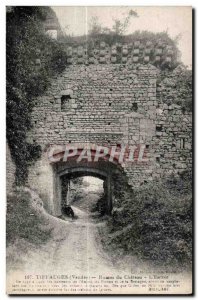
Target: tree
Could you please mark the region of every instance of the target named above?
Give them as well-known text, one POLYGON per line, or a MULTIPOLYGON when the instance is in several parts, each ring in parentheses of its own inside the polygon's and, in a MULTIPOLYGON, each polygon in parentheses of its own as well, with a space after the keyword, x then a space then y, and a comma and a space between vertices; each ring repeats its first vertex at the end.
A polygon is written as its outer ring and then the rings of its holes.
POLYGON ((89 25, 89 30, 88 35, 93 37, 97 36, 101 34, 108 34, 112 31, 107 27, 103 27, 99 20, 100 19, 96 16, 92 17, 90 22, 89 25))
POLYGON ((100 22, 98 17, 96 16, 92 17, 92 18, 89 25, 89 30, 88 35, 93 37, 102 34, 120 35, 124 35, 130 23, 131 19, 131 18, 138 17, 138 14, 134 10, 130 9, 126 16, 123 20, 117 19, 113 19, 114 23, 112 27, 113 28, 104 27, 100 22))
POLYGON ((112 31, 117 35, 124 35, 126 33, 126 29, 127 30, 131 20, 131 18, 137 18, 138 16, 137 12, 131 9, 128 13, 126 17, 125 17, 123 21, 122 21, 118 19, 114 19, 114 24, 112 28, 112 31))

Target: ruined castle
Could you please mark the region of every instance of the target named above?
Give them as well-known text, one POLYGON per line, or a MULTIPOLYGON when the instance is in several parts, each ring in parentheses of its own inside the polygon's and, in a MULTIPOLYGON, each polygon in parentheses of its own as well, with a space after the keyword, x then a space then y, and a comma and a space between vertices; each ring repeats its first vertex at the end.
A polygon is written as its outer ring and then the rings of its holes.
MULTIPOLYGON (((51 86, 42 97, 38 98, 32 114, 32 130, 28 133, 28 138, 31 143, 37 142, 42 148, 42 156, 29 171, 28 184, 42 195, 46 209, 52 214, 57 216, 61 214, 61 197, 62 181, 85 175, 92 175, 104 180, 107 194, 107 211, 111 211, 114 199, 113 192, 116 187, 116 174, 120 172, 124 173, 128 182, 134 189, 150 181, 173 174, 177 175, 191 167, 192 161, 191 141, 192 135, 192 113, 183 110, 179 105, 163 102, 163 92, 171 93, 171 83, 180 71, 180 66, 174 69, 170 79, 165 78, 158 87, 157 82, 160 71, 158 67, 158 63, 168 64, 172 59, 172 47, 161 44, 153 45, 149 42, 144 45, 138 40, 133 43, 124 45, 118 44, 110 46, 103 41, 95 49, 87 49, 85 45, 67 48, 68 63, 63 73, 52 80, 51 86), (83 162, 79 163, 75 161, 51 163, 48 157, 49 147, 69 144, 78 145, 87 144, 94 149, 95 145, 106 146, 117 146, 119 150, 121 145, 134 146, 144 145, 148 161, 144 163, 132 163, 110 164, 105 161, 94 163, 83 162)), ((10 190, 13 182, 13 164, 9 158, 8 164, 8 185, 10 190)))

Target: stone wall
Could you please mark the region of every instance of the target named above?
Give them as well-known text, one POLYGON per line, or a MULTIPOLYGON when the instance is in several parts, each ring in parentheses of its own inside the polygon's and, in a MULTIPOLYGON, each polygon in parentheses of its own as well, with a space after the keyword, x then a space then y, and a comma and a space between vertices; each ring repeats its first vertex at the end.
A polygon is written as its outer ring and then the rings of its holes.
POLYGON ((191 144, 191 131, 192 125, 191 114, 183 112, 179 106, 165 104, 156 97, 156 82, 160 70, 149 64, 136 64, 124 65, 120 64, 98 65, 74 65, 67 66, 64 73, 53 80, 52 85, 45 95, 37 99, 37 104, 32 115, 33 129, 29 136, 30 141, 39 143, 44 148, 49 145, 87 142, 99 145, 108 146, 124 144, 131 146, 145 143, 149 159, 147 164, 140 163, 122 164, 132 186, 138 186, 145 182, 167 174, 180 172, 191 166, 191 158, 190 154, 191 144))
POLYGON ((47 156, 45 152, 43 152, 41 157, 33 166, 29 168, 29 174, 28 178, 31 189, 32 188, 37 191, 42 199, 44 207, 48 212, 53 214, 53 213, 57 211, 56 202, 54 201, 55 195, 54 187, 55 181, 53 170, 53 168, 49 163, 47 156))
POLYGON ((173 60, 174 52, 173 47, 159 40, 158 43, 152 43, 150 40, 144 43, 138 40, 130 43, 122 44, 118 42, 110 46, 103 41, 93 44, 87 41, 84 45, 72 46, 67 47, 67 63, 70 64, 131 64, 129 65, 139 63, 146 64, 150 63, 161 66, 165 65, 169 65, 173 60))
MULTIPOLYGON (((67 67, 66 71, 59 77, 53 80, 51 87, 45 95, 37 100, 37 105, 32 116, 32 120, 34 128, 30 136, 41 145, 75 142, 90 142, 100 144, 108 143, 114 145, 124 142, 128 142, 128 122, 127 117, 132 112, 137 112, 143 118, 155 120, 156 94, 156 68, 149 65, 137 65, 133 66, 111 65, 107 66, 97 65, 91 65, 89 66, 73 66, 67 67)), ((137 128, 136 137, 133 131, 134 138, 138 142, 139 134, 139 128, 137 128)))

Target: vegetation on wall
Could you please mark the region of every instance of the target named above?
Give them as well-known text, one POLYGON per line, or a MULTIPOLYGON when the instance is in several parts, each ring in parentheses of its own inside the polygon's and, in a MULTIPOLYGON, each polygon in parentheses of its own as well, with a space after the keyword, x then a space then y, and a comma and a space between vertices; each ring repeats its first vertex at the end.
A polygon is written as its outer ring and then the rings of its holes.
POLYGON ((96 38, 101 34, 105 34, 117 36, 123 36, 128 28, 133 18, 137 18, 139 17, 136 11, 132 9, 130 9, 126 15, 126 16, 123 17, 123 19, 116 19, 118 18, 113 19, 114 22, 112 28, 104 27, 100 22, 98 18, 99 17, 94 16, 91 20, 89 26, 90 27, 89 30, 88 35, 94 38, 95 36, 96 38))
POLYGON ((41 151, 40 146, 35 144, 31 144, 26 141, 26 136, 27 132, 31 127, 31 121, 30 116, 35 103, 35 98, 43 94, 46 89, 50 84, 50 79, 56 74, 62 72, 66 64, 66 55, 62 46, 56 41, 45 34, 44 27, 44 22, 49 15, 53 16, 54 12, 48 7, 36 7, 30 6, 24 7, 21 6, 17 7, 8 7, 7 14, 6 57, 7 61, 6 67, 7 73, 6 79, 7 95, 7 139, 10 149, 12 157, 16 165, 16 183, 20 185, 25 183, 28 172, 28 166, 34 162, 39 156, 41 151))
POLYGON ((149 55, 150 57, 150 62, 155 65, 160 69, 157 82, 158 92, 158 99, 169 105, 173 103, 181 106, 186 111, 192 111, 192 71, 183 66, 180 69, 181 62, 180 58, 181 54, 178 48, 178 43, 180 38, 179 34, 174 40, 170 37, 167 31, 156 33, 145 31, 136 31, 131 34, 126 35, 129 24, 133 22, 133 19, 139 17, 134 10, 130 10, 127 16, 122 20, 115 19, 112 28, 108 28, 103 26, 97 17, 93 17, 90 23, 90 29, 87 36, 76 37, 66 36, 63 41, 69 45, 79 46, 78 45, 86 44, 89 55, 95 48, 99 48, 101 42, 105 42, 108 46, 117 45, 117 62, 121 61, 121 51, 119 54, 119 44, 127 44, 132 49, 134 42, 140 41, 139 47, 143 58, 145 48, 149 48, 151 51, 149 55), (155 62, 155 52, 157 48, 163 49, 164 56, 160 62, 155 62), (166 62, 165 58, 168 47, 171 52, 171 62, 166 62), (174 70, 178 67, 177 71, 174 70))
MULTIPOLYGON (((16 166, 16 184, 23 184, 27 178, 29 165, 33 163, 39 156, 41 152, 39 145, 28 143, 26 139, 27 131, 31 129, 31 112, 35 104, 36 97, 41 96, 50 84, 50 80, 54 75, 63 71, 66 65, 66 46, 70 44, 77 44, 88 43, 88 50, 98 45, 102 41, 107 42, 110 46, 116 43, 132 43, 138 40, 143 46, 149 41, 154 49, 159 43, 162 45, 170 45, 173 49, 172 64, 169 66, 171 70, 177 66, 179 58, 179 51, 177 47, 177 41, 170 38, 167 32, 159 33, 154 33, 146 31, 142 32, 137 31, 129 35, 125 35, 129 24, 134 18, 138 17, 137 13, 131 9, 125 19, 121 20, 114 20, 114 24, 111 29, 103 27, 97 19, 93 21, 89 32, 88 37, 62 37, 59 42, 52 39, 44 32, 44 22, 48 16, 53 17, 56 15, 50 7, 29 6, 25 7, 20 6, 18 7, 9 7, 7 13, 7 34, 6 38, 7 54, 7 138, 13 160, 16 166)), ((184 106, 189 108, 191 104, 192 84, 190 73, 183 72, 177 76, 176 88, 175 91, 179 91, 174 99, 175 103, 183 102, 184 106)), ((165 89, 164 93, 168 94, 165 89)))
MULTIPOLYGON (((179 40, 179 36, 174 39, 170 38, 170 37, 167 31, 155 33, 148 31, 136 31, 131 34, 126 34, 130 24, 133 22, 133 19, 139 17, 135 10, 130 10, 126 16, 123 20, 115 19, 112 28, 105 27, 101 24, 99 19, 96 17, 92 17, 90 24, 90 28, 87 36, 75 37, 67 36, 62 40, 67 44, 78 46, 83 44, 87 46, 88 52, 95 48, 99 47, 101 42, 105 42, 108 46, 117 45, 119 51, 119 44, 128 44, 130 50, 130 44, 132 49, 134 42, 140 41, 140 48, 143 56, 144 52, 143 49, 148 48, 151 50, 150 57, 152 64, 156 64, 158 68, 162 69, 166 69, 173 70, 180 62, 180 52, 177 45, 179 40), (168 47, 172 50, 171 58, 172 58, 171 62, 166 62, 162 59, 160 63, 154 61, 155 53, 155 49, 160 48, 164 49, 168 47)), ((166 49, 164 53, 166 56, 166 49)))
POLYGON ((192 111, 193 102, 192 99, 193 95, 192 88, 192 71, 187 69, 185 66, 178 66, 173 72, 167 71, 167 70, 160 73, 157 82, 157 98, 167 104, 167 105, 176 104, 181 106, 184 112, 187 111, 192 111))

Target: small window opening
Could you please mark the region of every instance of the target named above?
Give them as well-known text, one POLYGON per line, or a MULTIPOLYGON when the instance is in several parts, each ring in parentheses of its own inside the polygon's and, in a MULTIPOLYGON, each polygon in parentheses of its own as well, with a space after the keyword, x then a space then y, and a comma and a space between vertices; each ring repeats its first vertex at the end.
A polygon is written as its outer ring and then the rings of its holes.
POLYGON ((69 143, 71 143, 71 140, 69 140, 69 143))
POLYGON ((156 157, 156 162, 160 162, 160 157, 156 157))
POLYGON ((163 131, 162 130, 162 125, 157 125, 156 127, 156 131, 159 132, 163 131))
POLYGON ((185 149, 185 138, 181 138, 180 141, 180 149, 185 149))
POLYGON ((137 103, 133 103, 132 106, 132 111, 136 112, 138 110, 138 106, 137 103))
POLYGON ((147 143, 146 148, 147 149, 149 149, 149 145, 147 143))
POLYGON ((111 106, 111 103, 109 103, 109 106, 111 106))
POLYGON ((71 96, 69 95, 63 95, 61 98, 61 110, 66 108, 67 103, 68 103, 71 98, 71 96))
POLYGON ((109 125, 112 123, 108 122, 108 126, 109 125))

